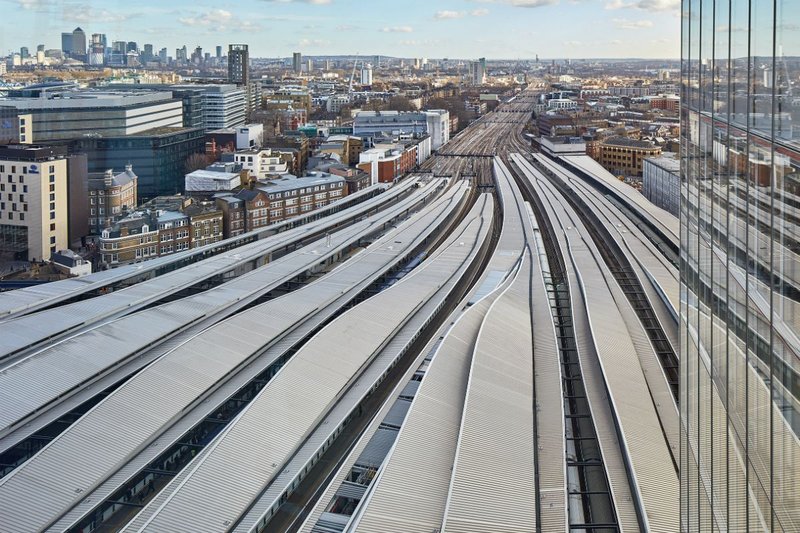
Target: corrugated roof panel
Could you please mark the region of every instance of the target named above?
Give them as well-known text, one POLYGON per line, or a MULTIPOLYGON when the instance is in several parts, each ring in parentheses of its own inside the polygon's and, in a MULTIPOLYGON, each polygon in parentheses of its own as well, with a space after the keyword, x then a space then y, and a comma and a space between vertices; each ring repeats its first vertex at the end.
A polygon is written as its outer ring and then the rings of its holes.
POLYGON ((527 252, 523 257, 513 283, 493 304, 485 318, 475 347, 443 529, 447 531, 536 531, 536 501, 534 431, 533 363, 530 298, 531 258, 527 252))
MULTIPOLYGON (((235 520, 258 493, 280 470, 290 455, 355 374, 384 343, 398 325, 424 302, 458 269, 473 247, 469 246, 451 246, 437 258, 429 260, 395 285, 360 304, 335 320, 304 346, 261 392, 236 421, 228 428, 209 454, 180 488, 174 492, 145 528, 153 531, 191 529, 207 530, 222 520, 235 520), (225 497, 212 499, 203 496, 210 490, 225 497), (198 497, 207 504, 197 510, 198 497), (375 327, 363 327, 364 321, 372 323, 375 327), (381 316, 381 321, 372 321, 374 316, 381 316), (306 393, 310 390, 316 391, 312 396, 306 393)), ((480 226, 472 223, 474 235, 480 226)))
MULTIPOLYGON (((17 312, 23 312, 31 308, 37 308, 70 298, 82 293, 114 283, 145 275, 154 270, 194 255, 202 254, 209 250, 243 238, 240 236, 235 238, 185 252, 150 260, 142 263, 122 266, 111 270, 97 272, 87 276, 59 281, 33 287, 10 291, 0 294, 0 322, 5 317, 17 312)), ((325 218, 311 221, 306 225, 282 233, 283 237, 293 231, 299 234, 307 231, 313 227, 331 223, 336 217, 347 216, 351 213, 365 211, 371 209, 373 204, 381 204, 403 194, 418 181, 418 177, 410 177, 388 191, 375 200, 357 204, 340 213, 333 214, 325 218)), ((385 184, 379 184, 347 196, 343 201, 351 202, 355 199, 373 194, 375 188, 385 188, 385 184)), ((282 226, 295 224, 303 217, 299 217, 253 232, 259 234, 276 231, 282 226)), ((303 216, 315 217, 324 212, 339 209, 340 200, 303 216)), ((246 245, 236 249, 236 254, 246 249, 246 245)))

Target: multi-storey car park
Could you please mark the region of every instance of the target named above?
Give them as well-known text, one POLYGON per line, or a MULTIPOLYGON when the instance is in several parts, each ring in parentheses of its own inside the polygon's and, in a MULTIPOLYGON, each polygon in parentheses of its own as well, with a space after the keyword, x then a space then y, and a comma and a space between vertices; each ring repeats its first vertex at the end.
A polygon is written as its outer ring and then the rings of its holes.
POLYGON ((678 529, 677 221, 585 158, 533 155, 521 134, 537 98, 525 91, 450 140, 418 173, 383 192, 371 189, 348 204, 334 204, 315 214, 199 250, 23 292, 0 294, 3 355, 0 359, 0 464, 0 523, 9 531, 452 531, 672 531, 678 529))

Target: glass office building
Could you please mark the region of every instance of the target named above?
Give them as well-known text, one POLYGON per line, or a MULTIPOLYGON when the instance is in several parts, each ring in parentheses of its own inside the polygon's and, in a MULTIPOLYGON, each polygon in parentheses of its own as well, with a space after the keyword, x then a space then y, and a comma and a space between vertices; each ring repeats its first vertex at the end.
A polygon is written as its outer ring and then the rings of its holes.
POLYGON ((681 522, 683 531, 800 531, 800 445, 798 440, 800 380, 800 85, 800 0, 682 0, 681 319, 681 522))

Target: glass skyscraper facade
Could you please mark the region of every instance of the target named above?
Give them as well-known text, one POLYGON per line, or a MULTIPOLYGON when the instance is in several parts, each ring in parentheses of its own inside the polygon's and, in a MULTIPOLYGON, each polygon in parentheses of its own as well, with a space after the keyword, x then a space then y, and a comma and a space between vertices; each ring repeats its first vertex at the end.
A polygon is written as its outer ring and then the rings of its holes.
POLYGON ((683 531, 800 531, 800 445, 798 441, 800 378, 800 92, 800 0, 682 0, 681 317, 681 524, 683 531))

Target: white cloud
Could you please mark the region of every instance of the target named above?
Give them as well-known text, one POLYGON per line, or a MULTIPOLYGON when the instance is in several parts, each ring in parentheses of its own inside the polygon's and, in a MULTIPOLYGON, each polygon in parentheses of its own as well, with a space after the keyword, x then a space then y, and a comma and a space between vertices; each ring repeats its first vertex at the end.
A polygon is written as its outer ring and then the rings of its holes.
POLYGON ((613 19, 613 22, 617 28, 624 29, 635 29, 650 28, 654 26, 653 22, 649 20, 639 20, 617 19, 613 19))
POLYGON ((231 12, 221 9, 214 9, 203 13, 197 14, 193 16, 179 18, 179 21, 186 26, 195 27, 205 27, 213 25, 224 26, 233 16, 231 12))
MULTIPOLYGON (((223 32, 234 31, 257 31, 262 29, 260 24, 239 18, 235 18, 232 12, 222 9, 213 9, 208 11, 194 14, 190 16, 184 17, 178 19, 180 23, 186 26, 196 28, 207 28, 207 31, 223 32)), ((91 16, 94 17, 94 12, 91 16)))
POLYGON ((511 0, 507 2, 516 7, 534 8, 558 4, 560 0, 511 0))
POLYGON ((73 10, 65 10, 63 16, 64 20, 72 21, 80 23, 112 23, 121 22, 129 19, 132 15, 117 12, 113 12, 103 9, 96 9, 88 7, 79 7, 73 10))
POLYGON ((681 0, 635 0, 631 1, 617 0, 608 0, 605 5, 605 9, 612 10, 630 8, 656 12, 659 11, 675 11, 679 10, 681 4, 681 0))
POLYGON ((53 0, 17 0, 17 4, 24 10, 41 11, 45 10, 53 5, 53 0))
POLYGON ((454 19, 463 18, 467 14, 463 11, 442 10, 435 13, 434 18, 442 20, 443 19, 454 19))
POLYGON ((467 15, 475 17, 480 17, 488 15, 490 13, 488 9, 483 8, 481 9, 476 9, 469 11, 440 10, 435 13, 434 18, 438 20, 443 20, 460 19, 466 17, 467 15))
POLYGON ((413 33, 413 28, 409 26, 396 26, 394 27, 383 27, 380 31, 384 33, 413 33))
POLYGON ((297 44, 300 48, 315 47, 323 47, 329 45, 330 41, 323 40, 319 39, 301 39, 297 44))

